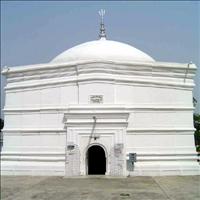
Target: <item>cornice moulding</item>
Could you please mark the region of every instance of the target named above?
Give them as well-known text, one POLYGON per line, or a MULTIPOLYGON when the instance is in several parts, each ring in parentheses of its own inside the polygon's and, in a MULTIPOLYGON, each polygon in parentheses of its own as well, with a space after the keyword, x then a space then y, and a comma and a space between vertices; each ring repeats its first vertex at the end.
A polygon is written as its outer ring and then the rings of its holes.
MULTIPOLYGON (((176 152, 178 153, 170 152, 166 153, 162 152, 164 153, 156 152, 145 152, 147 153, 143 152, 139 152, 138 155, 145 157, 152 156, 163 156, 161 157, 168 156, 186 156, 184 155, 189 156, 195 156, 197 155, 197 151, 196 153, 192 152, 180 153, 176 152)), ((126 154, 127 157, 131 151, 128 151, 126 154)))
POLYGON ((155 78, 160 79, 166 81, 183 80, 187 79, 187 81, 190 81, 190 79, 193 79, 195 72, 191 69, 187 70, 187 77, 186 74, 186 70, 184 69, 178 69, 180 70, 173 69, 167 70, 162 68, 158 69, 152 68, 153 67, 124 66, 120 66, 105 64, 97 64, 93 66, 87 64, 83 66, 82 66, 59 69, 50 70, 46 72, 44 71, 45 70, 28 72, 24 73, 10 74, 7 77, 7 82, 10 83, 24 82, 28 83, 36 81, 40 81, 42 79, 55 79, 59 77, 59 79, 66 77, 70 78, 73 77, 78 77, 85 76, 91 74, 94 76, 102 76, 103 73, 105 77, 108 74, 115 75, 123 77, 134 77, 134 79, 138 77, 155 78))
POLYGON ((56 63, 48 63, 32 65, 18 66, 12 67, 8 68, 10 67, 3 68, 2 73, 4 75, 10 74, 13 73, 18 73, 31 71, 38 70, 45 70, 59 68, 68 67, 72 67, 78 65, 85 64, 100 63, 120 65, 140 66, 156 67, 161 68, 159 67, 166 68, 172 68, 181 69, 179 68, 187 69, 189 64, 189 69, 196 69, 196 65, 195 64, 181 63, 160 62, 127 62, 102 60, 88 60, 84 61, 76 61, 58 64, 56 63))
POLYGON ((93 113, 94 111, 99 109, 99 112, 103 113, 104 112, 107 110, 109 113, 113 113, 119 112, 119 109, 121 113, 123 110, 127 112, 132 111, 136 111, 134 110, 141 111, 149 111, 154 110, 158 111, 165 110, 173 111, 180 110, 187 110, 191 111, 194 110, 194 107, 188 106, 189 107, 184 106, 180 107, 181 106, 164 106, 144 105, 131 106, 123 105, 116 106, 114 107, 110 105, 96 106, 91 105, 87 105, 71 106, 71 105, 67 107, 61 107, 57 106, 53 107, 34 107, 36 108, 28 107, 19 107, 15 108, 10 107, 6 107, 2 110, 6 113, 13 112, 38 112, 53 111, 54 113, 61 112, 63 113, 70 109, 70 110, 77 111, 80 113, 93 113))
POLYGON ((186 128, 188 127, 184 128, 182 127, 178 128, 180 127, 175 128, 171 127, 170 129, 170 127, 164 128, 154 127, 156 128, 148 128, 150 129, 146 128, 145 129, 143 128, 127 128, 127 135, 193 135, 195 130, 194 128, 186 128))
POLYGON ((45 155, 51 156, 49 155, 56 156, 54 155, 61 156, 65 156, 65 152, 64 151, 60 152, 62 151, 58 152, 57 151, 55 152, 48 152, 50 151, 46 152, 37 152, 31 151, 27 152, 21 151, 3 151, 5 152, 1 152, 1 155, 9 156, 9 155, 13 156, 16 155, 20 155, 18 156, 22 155, 24 156, 28 155, 27 156, 31 155, 35 156, 33 155, 40 156, 47 156, 45 155))
MULTIPOLYGON (((156 127, 158 128, 151 128, 147 129, 149 128, 143 129, 145 128, 127 128, 126 131, 127 133, 134 132, 151 132, 155 131, 166 132, 175 132, 173 131, 179 132, 183 132, 181 131, 188 132, 194 131, 197 129, 191 128, 172 128, 174 127, 170 128, 171 127, 166 128, 162 128, 156 127)), ((65 132, 67 131, 63 128, 64 129, 57 128, 59 129, 51 128, 53 129, 45 128, 47 129, 42 128, 36 129, 32 129, 28 128, 30 129, 4 129, 1 131, 6 132, 65 132)), ((93 123, 91 122, 85 122, 88 123, 93 123)), ((123 122, 120 122, 120 123, 124 123, 123 122)), ((124 122, 125 123, 127 123, 128 122, 124 122)), ((71 123, 70 121, 69 123, 71 123)), ((74 123, 76 123, 75 121, 74 123)), ((110 123, 109 121, 108 123, 110 123)))
POLYGON ((18 84, 12 85, 12 84, 5 87, 5 90, 19 89, 32 88, 44 86, 53 85, 53 86, 57 85, 61 85, 64 83, 78 83, 87 82, 87 80, 90 84, 93 81, 97 82, 108 83, 110 82, 115 84, 116 83, 120 83, 135 84, 141 84, 146 87, 157 87, 155 86, 162 87, 174 87, 187 88, 191 89, 196 85, 192 82, 188 83, 189 82, 183 82, 163 81, 152 80, 152 78, 148 80, 144 78, 138 78, 133 80, 132 78, 127 78, 117 77, 113 75, 111 76, 107 76, 107 77, 101 75, 101 76, 80 77, 78 77, 65 78, 62 80, 48 80, 48 83, 46 80, 42 82, 41 80, 40 83, 30 83, 18 84))

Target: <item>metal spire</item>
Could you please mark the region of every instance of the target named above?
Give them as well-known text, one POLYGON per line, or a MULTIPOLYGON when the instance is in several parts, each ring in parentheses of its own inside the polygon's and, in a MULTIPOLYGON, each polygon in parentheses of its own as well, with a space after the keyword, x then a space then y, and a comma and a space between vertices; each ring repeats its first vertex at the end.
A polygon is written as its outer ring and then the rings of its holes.
POLYGON ((100 29, 99 38, 101 39, 102 38, 106 39, 105 29, 104 24, 104 20, 105 10, 101 9, 99 12, 99 14, 101 18, 100 29))

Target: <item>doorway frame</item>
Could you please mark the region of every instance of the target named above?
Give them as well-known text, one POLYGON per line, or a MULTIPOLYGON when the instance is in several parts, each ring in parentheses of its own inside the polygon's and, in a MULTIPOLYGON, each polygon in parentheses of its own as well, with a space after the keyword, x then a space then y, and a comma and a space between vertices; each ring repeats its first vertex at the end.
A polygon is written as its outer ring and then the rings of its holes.
POLYGON ((89 145, 88 145, 85 152, 85 165, 86 175, 89 176, 90 176, 88 173, 88 151, 90 147, 95 146, 99 146, 104 150, 105 156, 106 168, 105 175, 108 175, 108 153, 105 146, 99 143, 93 143, 89 145))

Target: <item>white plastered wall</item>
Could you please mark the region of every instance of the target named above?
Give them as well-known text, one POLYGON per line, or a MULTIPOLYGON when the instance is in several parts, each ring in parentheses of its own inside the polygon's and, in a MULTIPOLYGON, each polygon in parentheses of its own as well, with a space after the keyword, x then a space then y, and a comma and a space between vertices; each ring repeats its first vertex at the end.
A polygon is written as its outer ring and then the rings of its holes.
POLYGON ((123 85, 117 84, 116 86, 115 95, 116 99, 116 103, 121 104, 128 104, 146 106, 168 106, 192 106, 192 91, 188 90, 179 89, 171 88, 164 88, 149 86, 148 85, 144 86, 128 85, 123 85))
MULTIPOLYGON (((90 80, 78 81, 78 79, 72 84, 53 84, 44 86, 30 87, 25 89, 9 90, 6 91, 6 109, 17 109, 19 111, 5 112, 5 129, 3 153, 12 152, 10 158, 5 162, 5 166, 13 166, 7 170, 15 171, 17 164, 22 174, 28 173, 38 174, 33 170, 38 167, 40 174, 51 175, 64 175, 65 152, 66 140, 65 131, 63 123, 63 114, 68 108, 69 103, 80 107, 86 104, 90 104, 90 95, 103 95, 103 104, 109 107, 120 105, 130 112, 129 122, 127 130, 126 143, 126 153, 134 152, 138 153, 138 161, 136 165, 136 169, 137 173, 131 175, 153 175, 153 171, 157 171, 156 175, 162 174, 163 169, 170 169, 170 165, 175 166, 174 170, 184 170, 179 166, 191 166, 190 163, 195 163, 193 158, 195 151, 193 133, 193 124, 192 117, 193 113, 192 106, 192 91, 185 88, 176 88, 176 83, 174 86, 145 83, 136 83, 132 77, 133 83, 123 83, 119 81, 108 80, 98 81, 90 80), (18 154, 18 158, 23 157, 26 161, 14 161, 13 152, 18 154), (28 157, 24 157, 19 152, 28 153, 28 157), (46 162, 49 158, 52 162, 46 162), (49 154, 44 157, 44 153, 49 154), (35 111, 28 110, 30 109, 35 109, 35 111), (150 171, 149 174, 144 171, 150 171), (177 156, 176 154, 183 154, 177 156), (32 159, 31 161, 26 159, 32 159)), ((109 142, 106 137, 102 137, 102 142, 106 146, 109 142)), ((82 152, 85 148, 84 145, 80 143, 82 152)), ((115 77, 123 79, 123 77, 118 75, 115 77)), ((50 77, 46 82, 53 81, 50 77)), ((144 80, 147 77, 142 77, 143 72, 141 72, 141 76, 144 80)), ((62 79, 67 79, 67 76, 62 79)), ((35 81, 36 85, 39 82, 35 81)))
POLYGON ((80 84, 79 87, 79 103, 82 104, 90 104, 90 96, 93 95, 103 95, 103 104, 113 104, 114 102, 114 85, 112 84, 106 83, 102 83, 90 82, 92 83, 88 83, 80 84))

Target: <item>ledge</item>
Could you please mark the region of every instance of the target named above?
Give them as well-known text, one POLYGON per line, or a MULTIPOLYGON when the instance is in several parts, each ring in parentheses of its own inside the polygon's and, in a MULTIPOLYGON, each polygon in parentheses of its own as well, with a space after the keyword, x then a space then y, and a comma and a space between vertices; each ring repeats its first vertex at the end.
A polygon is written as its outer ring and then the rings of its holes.
MULTIPOLYGON (((119 65, 141 66, 155 67, 160 68, 168 68, 183 69, 187 69, 188 67, 188 63, 180 63, 160 62, 124 62, 120 61, 104 60, 100 59, 102 60, 92 60, 80 61, 76 61, 58 64, 59 63, 48 63, 29 65, 21 66, 17 66, 9 68, 10 67, 4 67, 2 71, 2 74, 5 75, 13 73, 20 73, 24 72, 33 71, 44 70, 61 68, 66 67, 75 67, 76 65, 98 63, 112 64, 119 65)), ((190 69, 196 69, 196 65, 194 64, 190 64, 190 69)))
POLYGON ((167 106, 143 105, 138 105, 134 106, 125 104, 103 104, 99 105, 89 104, 78 104, 77 105, 61 106, 43 106, 42 108, 42 104, 39 108, 39 106, 35 107, 10 107, 8 106, 3 109, 4 112, 32 112, 49 111, 53 111, 57 112, 62 111, 66 111, 69 109, 73 110, 75 112, 77 111, 87 113, 94 112, 94 110, 98 110, 99 108, 99 112, 104 112, 109 111, 109 113, 112 113, 126 111, 126 112, 131 111, 129 112, 136 110, 149 111, 153 110, 157 111, 166 110, 170 111, 177 110, 194 110, 194 107, 190 106, 167 106))
POLYGON ((31 88, 54 85, 53 86, 62 84, 67 83, 65 84, 76 83, 81 83, 88 82, 89 80, 90 84, 93 80, 95 82, 110 83, 117 84, 115 83, 130 84, 138 84, 142 85, 146 87, 151 87, 155 86, 164 87, 169 87, 186 88, 191 89, 195 86, 194 83, 183 82, 163 81, 162 80, 158 81, 155 76, 155 78, 150 76, 150 79, 145 78, 145 75, 144 77, 135 79, 131 78, 122 78, 124 77, 119 78, 119 77, 114 75, 110 75, 106 77, 105 75, 95 75, 88 77, 86 76, 81 78, 76 76, 74 77, 60 79, 54 80, 48 80, 48 83, 46 80, 38 82, 32 83, 18 84, 10 86, 6 86, 4 90, 20 89, 31 88))

